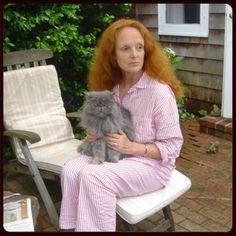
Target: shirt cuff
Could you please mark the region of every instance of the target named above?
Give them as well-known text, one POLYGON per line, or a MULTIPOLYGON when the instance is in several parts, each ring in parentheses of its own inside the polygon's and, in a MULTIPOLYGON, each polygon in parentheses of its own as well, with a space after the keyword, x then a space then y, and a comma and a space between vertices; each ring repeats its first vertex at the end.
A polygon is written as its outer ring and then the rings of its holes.
POLYGON ((161 144, 159 143, 161 142, 154 142, 154 143, 159 150, 160 151, 162 164, 164 164, 168 162, 168 154, 166 148, 161 144))

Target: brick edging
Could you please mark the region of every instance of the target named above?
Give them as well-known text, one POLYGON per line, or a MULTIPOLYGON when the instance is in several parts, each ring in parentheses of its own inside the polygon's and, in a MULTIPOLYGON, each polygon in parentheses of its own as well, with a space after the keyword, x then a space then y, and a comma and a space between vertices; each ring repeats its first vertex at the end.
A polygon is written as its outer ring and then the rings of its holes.
POLYGON ((210 116, 206 116, 199 119, 200 128, 200 132, 206 133, 212 135, 229 140, 232 140, 232 120, 231 118, 217 117, 210 116))

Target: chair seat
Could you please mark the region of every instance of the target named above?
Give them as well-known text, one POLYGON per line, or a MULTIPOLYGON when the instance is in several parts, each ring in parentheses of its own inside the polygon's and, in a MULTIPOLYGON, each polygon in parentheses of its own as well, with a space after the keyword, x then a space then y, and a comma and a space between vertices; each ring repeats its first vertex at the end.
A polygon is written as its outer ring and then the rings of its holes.
POLYGON ((135 224, 148 217, 154 214, 163 208, 171 203, 189 189, 191 185, 191 180, 178 171, 174 170, 171 176, 170 181, 166 187, 162 189, 149 193, 139 196, 122 198, 117 200, 116 211, 120 217, 124 219, 127 222, 131 224, 135 224))
MULTIPOLYGON (((81 144, 81 141, 76 139, 71 139, 64 142, 57 143, 43 146, 39 147, 31 148, 30 150, 35 161, 39 169, 50 171, 59 175, 61 173, 61 169, 64 164, 68 161, 78 157, 79 154, 77 150, 79 145, 81 144)), ((27 163, 26 162, 22 154, 22 158, 19 158, 19 161, 23 164, 27 163)))

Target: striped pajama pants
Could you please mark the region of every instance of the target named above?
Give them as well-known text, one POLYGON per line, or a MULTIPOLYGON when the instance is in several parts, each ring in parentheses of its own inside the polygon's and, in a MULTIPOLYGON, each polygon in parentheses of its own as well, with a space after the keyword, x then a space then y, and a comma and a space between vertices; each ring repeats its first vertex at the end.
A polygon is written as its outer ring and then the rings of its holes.
POLYGON ((104 232, 116 230, 116 199, 122 197, 139 195, 148 192, 156 190, 163 187, 158 172, 155 167, 156 160, 149 158, 150 164, 139 162, 137 158, 128 158, 121 160, 117 163, 113 163, 105 162, 100 165, 88 164, 92 157, 85 156, 81 156, 66 163, 62 170, 61 176, 62 198, 59 223, 60 229, 75 229, 75 231, 102 231, 104 232))

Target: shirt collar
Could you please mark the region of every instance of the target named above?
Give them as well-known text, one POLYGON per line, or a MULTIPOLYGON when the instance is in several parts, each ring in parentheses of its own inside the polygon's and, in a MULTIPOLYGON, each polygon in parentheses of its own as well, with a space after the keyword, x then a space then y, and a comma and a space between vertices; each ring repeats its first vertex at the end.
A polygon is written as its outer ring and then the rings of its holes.
POLYGON ((131 89, 139 88, 142 89, 146 88, 147 84, 146 86, 146 79, 147 75, 144 71, 142 75, 139 80, 139 81, 130 88, 131 89))

